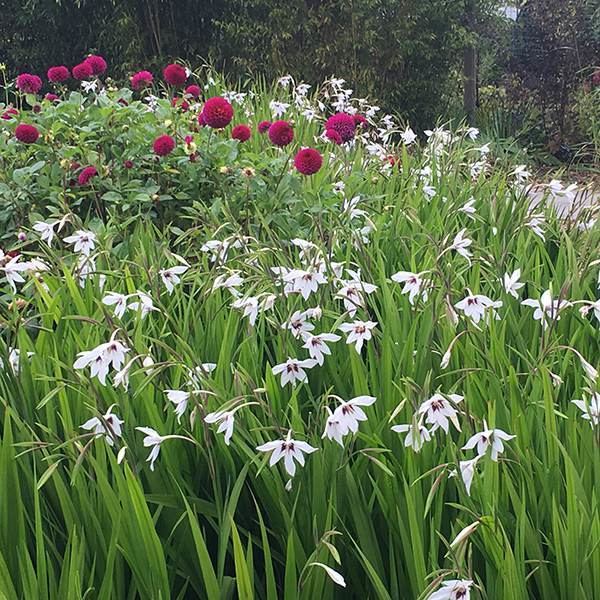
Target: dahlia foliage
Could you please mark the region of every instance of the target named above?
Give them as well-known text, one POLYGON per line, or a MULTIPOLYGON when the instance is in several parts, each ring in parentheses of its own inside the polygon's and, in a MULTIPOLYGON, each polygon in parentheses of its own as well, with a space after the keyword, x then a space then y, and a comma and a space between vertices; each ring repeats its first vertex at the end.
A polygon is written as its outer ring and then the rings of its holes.
POLYGON ((526 166, 507 166, 471 127, 416 132, 364 98, 356 98, 343 79, 330 79, 317 89, 284 76, 269 89, 227 90, 214 72, 169 63, 160 74, 139 70, 121 88, 108 79, 109 65, 95 54, 73 67, 52 66, 45 79, 24 72, 10 89, 15 102, 0 109, 0 195, 3 199, 0 260, 1 462, 6 493, 11 497, 0 520, 2 580, 9 597, 31 597, 40 588, 50 597, 133 597, 348 598, 591 598, 598 588, 600 519, 593 475, 600 472, 599 421, 600 234, 593 212, 555 213, 555 201, 573 199, 577 189, 555 180, 540 186, 545 202, 532 206, 526 166))

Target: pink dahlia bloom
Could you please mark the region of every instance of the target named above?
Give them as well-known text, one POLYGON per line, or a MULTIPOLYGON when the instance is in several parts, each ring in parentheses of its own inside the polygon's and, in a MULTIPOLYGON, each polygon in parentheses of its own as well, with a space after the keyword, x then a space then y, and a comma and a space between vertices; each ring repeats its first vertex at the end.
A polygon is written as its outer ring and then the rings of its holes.
POLYGON ((234 127, 232 131, 232 138, 237 140, 241 142, 244 142, 250 139, 251 135, 251 128, 244 124, 241 124, 234 127))
POLYGON ((98 175, 97 169, 93 166, 86 166, 81 172, 78 177, 78 181, 79 185, 87 185, 93 177, 98 175))
POLYGON ((96 76, 104 73, 107 69, 107 64, 104 58, 98 55, 90 55, 83 61, 90 66, 92 70, 92 74, 96 76))
POLYGON ((266 133, 269 129, 271 125, 271 122, 269 121, 264 120, 259 123, 257 127, 259 133, 262 134, 266 133))
POLYGON ((364 116, 360 114, 356 114, 352 116, 354 117, 353 118, 356 129, 357 128, 367 129, 369 124, 368 125, 368 121, 365 116, 364 116))
POLYGON ((177 64, 173 63, 166 66, 163 71, 163 77, 166 82, 171 85, 175 87, 180 87, 184 85, 187 79, 187 76, 185 68, 177 64))
POLYGON ((39 76, 26 73, 24 73, 17 76, 16 82, 16 86, 20 91, 24 93, 37 94, 42 87, 42 81, 39 76))
POLYGON ((19 112, 16 108, 9 106, 4 111, 0 117, 4 120, 9 120, 18 116, 19 112))
POLYGON ((224 97, 211 97, 205 103, 202 112, 204 123, 212 128, 220 129, 225 127, 232 121, 234 112, 231 104, 224 97))
POLYGON ((169 154, 174 150, 175 146, 175 140, 170 136, 165 134, 158 137, 154 140, 153 145, 153 149, 155 154, 159 156, 165 156, 169 154))
POLYGON ((185 88, 185 94, 194 98, 194 99, 198 99, 200 97, 201 93, 201 89, 198 85, 194 84, 191 84, 185 88))
POLYGON ((335 130, 341 137, 343 142, 348 142, 354 138, 356 126, 352 116, 344 112, 340 112, 328 118, 325 124, 325 130, 335 130))
POLYGON ((286 120, 280 120, 272 123, 268 130, 268 135, 272 143, 278 147, 282 147, 286 146, 292 142, 294 135, 292 126, 286 120))
POLYGON ((28 124, 18 124, 15 130, 15 137, 21 142, 27 144, 32 144, 36 142, 39 137, 39 133, 36 127, 32 125, 28 124))
POLYGON ((325 133, 325 137, 329 140, 338 145, 341 145, 343 142, 341 135, 335 130, 333 129, 327 129, 325 133))
POLYGON ((72 69, 72 74, 74 78, 81 81, 89 79, 93 76, 93 72, 92 68, 90 64, 85 61, 75 66, 72 69))
POLYGON ((310 148, 302 148, 296 155, 294 159, 294 166, 301 174, 309 176, 318 172, 322 165, 323 160, 321 154, 316 149, 310 148))
POLYGON ((64 82, 70 78, 70 73, 69 69, 65 66, 55 66, 49 68, 47 72, 47 76, 49 81, 53 83, 60 83, 64 82))
POLYGON ((141 90, 152 85, 153 81, 153 76, 151 72, 144 70, 137 72, 131 76, 130 80, 132 88, 137 91, 141 90))

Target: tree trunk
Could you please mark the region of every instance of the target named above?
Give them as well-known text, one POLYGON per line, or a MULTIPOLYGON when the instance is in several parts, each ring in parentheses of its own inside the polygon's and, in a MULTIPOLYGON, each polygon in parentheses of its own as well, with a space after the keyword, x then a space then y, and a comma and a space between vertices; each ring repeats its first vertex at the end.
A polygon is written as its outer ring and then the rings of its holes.
MULTIPOLYGON (((471 126, 475 124, 477 97, 477 51, 474 43, 464 48, 463 73, 463 96, 464 110, 467 121, 471 126)), ((474 40, 475 32, 475 19, 476 0, 467 0, 465 9, 466 25, 469 33, 474 40)))

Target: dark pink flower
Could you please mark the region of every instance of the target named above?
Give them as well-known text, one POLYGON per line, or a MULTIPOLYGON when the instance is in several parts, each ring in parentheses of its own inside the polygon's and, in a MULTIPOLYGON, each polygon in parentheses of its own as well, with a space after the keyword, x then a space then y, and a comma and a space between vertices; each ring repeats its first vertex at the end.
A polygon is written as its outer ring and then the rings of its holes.
POLYGON ((163 77, 166 82, 171 85, 175 87, 180 87, 184 85, 188 77, 185 68, 177 64, 173 63, 166 66, 163 71, 163 77))
POLYGON ((39 137, 39 132, 35 126, 28 124, 18 124, 15 130, 15 137, 21 142, 27 144, 32 144, 36 142, 39 137))
POLYGON ((96 55, 90 55, 83 61, 91 67, 93 75, 100 75, 104 73, 107 69, 107 64, 104 58, 100 56, 96 55))
POLYGON ((267 132, 271 126, 271 122, 269 121, 264 120, 259 123, 257 127, 259 133, 263 134, 267 132))
POLYGON ((174 150, 175 146, 175 140, 170 136, 165 134, 158 137, 154 140, 153 145, 153 149, 156 155, 161 156, 165 156, 169 154, 174 150))
POLYGON ((79 185, 87 185, 93 177, 98 175, 97 169, 93 166, 86 166, 81 172, 78 177, 78 181, 79 185))
POLYGON ((294 166, 301 174, 308 175, 312 175, 318 172, 322 165, 323 160, 321 154, 316 149, 310 148, 302 148, 296 155, 294 159, 294 166))
POLYGON ((343 142, 341 135, 335 130, 333 129, 327 129, 325 133, 326 138, 338 145, 342 144, 343 142))
POLYGON ((272 143, 277 146, 282 147, 286 146, 292 142, 294 135, 292 126, 286 120, 280 120, 272 123, 268 131, 268 135, 272 143))
POLYGON ((227 126, 233 118, 233 107, 224 97, 214 97, 206 100, 202 112, 204 123, 210 127, 219 129, 227 126))
POLYGON ((70 73, 69 69, 65 66, 56 66, 48 68, 47 75, 49 81, 55 83, 62 83, 70 78, 70 73))
POLYGON ((42 81, 39 76, 26 73, 24 73, 17 76, 16 82, 16 86, 22 93, 37 94, 42 87, 42 81))
POLYGON ((86 80, 92 77, 93 73, 92 67, 88 62, 83 62, 74 66, 72 69, 72 74, 74 78, 81 81, 86 80))
POLYGON ((185 88, 185 94, 197 99, 200 97, 201 93, 201 89, 198 85, 194 84, 191 84, 185 88))
POLYGON ((231 135, 233 139, 236 139, 241 142, 244 142, 250 139, 251 135, 251 128, 244 124, 241 124, 234 127, 231 135))
POLYGON ((344 112, 340 112, 328 118, 325 124, 325 129, 328 130, 332 129, 338 133, 341 137, 343 142, 348 142, 354 138, 356 126, 352 116, 344 112))
POLYGON ((59 96, 53 93, 47 93, 46 95, 45 93, 44 99, 49 101, 52 102, 56 101, 60 99, 59 96))
POLYGON ((149 71, 143 70, 137 72, 131 76, 130 80, 132 88, 137 91, 141 90, 152 85, 153 81, 153 75, 149 71))

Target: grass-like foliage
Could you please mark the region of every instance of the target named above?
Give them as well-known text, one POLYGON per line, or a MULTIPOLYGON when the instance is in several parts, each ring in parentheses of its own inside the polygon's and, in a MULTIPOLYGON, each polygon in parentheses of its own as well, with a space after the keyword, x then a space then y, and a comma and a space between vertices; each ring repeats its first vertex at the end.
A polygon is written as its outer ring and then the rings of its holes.
MULTIPOLYGON (((552 198, 573 193, 554 181, 546 205, 533 209, 526 193, 524 168, 503 164, 473 129, 434 130, 420 140, 333 80, 314 92, 285 81, 226 94, 233 106, 233 122, 220 130, 198 124, 202 100, 101 85, 41 102, 31 94, 0 122, 0 187, 3 251, 0 260, 0 489, 0 597, 13 599, 148 598, 328 599, 333 598, 492 600, 572 598, 593 600, 600 590, 599 423, 600 231, 589 216, 560 220, 551 208, 552 198), (336 111, 364 115, 342 142, 323 125, 336 111), (257 133, 258 122, 290 120, 295 138, 284 148, 273 145, 274 132, 257 133), (307 145, 323 156, 314 175, 303 175, 296 154, 307 145), (250 140, 231 139, 233 125, 249 124, 250 140), (20 129, 23 123, 35 126, 39 137, 20 129)), ((197 73, 205 100, 226 93, 217 76, 197 73)))

